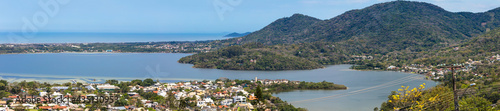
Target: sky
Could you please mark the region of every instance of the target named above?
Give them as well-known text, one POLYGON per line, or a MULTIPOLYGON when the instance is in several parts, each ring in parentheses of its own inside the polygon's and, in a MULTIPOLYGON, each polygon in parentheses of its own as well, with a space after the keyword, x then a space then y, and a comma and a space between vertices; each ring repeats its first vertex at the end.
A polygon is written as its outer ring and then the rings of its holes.
MULTIPOLYGON (((139 0, 27 0, 0 0, 0 32, 20 32, 24 31, 41 32, 102 32, 135 33, 211 33, 234 32, 246 32, 259 30, 277 19, 290 16, 296 13, 300 13, 321 19, 329 19, 353 9, 361 9, 374 4, 392 1, 390 0, 139 0)), ((418 0, 425 2, 434 4, 452 12, 484 12, 495 8, 500 7, 500 0, 418 0)))

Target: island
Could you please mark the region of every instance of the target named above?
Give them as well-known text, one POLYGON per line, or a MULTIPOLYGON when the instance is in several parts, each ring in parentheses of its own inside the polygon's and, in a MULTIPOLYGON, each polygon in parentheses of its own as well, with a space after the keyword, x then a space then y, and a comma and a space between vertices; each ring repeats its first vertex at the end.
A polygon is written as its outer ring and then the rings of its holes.
POLYGON ((251 33, 251 32, 240 33, 235 32, 228 34, 223 37, 242 37, 247 35, 251 33))

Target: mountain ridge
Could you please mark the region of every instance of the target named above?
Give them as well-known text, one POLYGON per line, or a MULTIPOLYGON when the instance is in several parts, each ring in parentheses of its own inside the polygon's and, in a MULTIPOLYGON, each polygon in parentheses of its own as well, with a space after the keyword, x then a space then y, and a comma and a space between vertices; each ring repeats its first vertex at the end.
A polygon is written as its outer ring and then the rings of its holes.
MULTIPOLYGON (((359 61, 359 57, 373 56, 380 58, 391 56, 395 64, 403 64, 422 61, 427 62, 419 59, 439 55, 453 56, 442 54, 438 51, 467 42, 474 38, 500 26, 500 8, 493 9, 485 12, 476 13, 466 12, 449 12, 438 6, 423 2, 401 1, 394 1, 376 4, 362 9, 351 10, 330 19, 322 20, 309 16, 301 14, 295 14, 291 16, 278 19, 265 27, 246 36, 213 42, 215 44, 223 44, 222 47, 244 46, 248 44, 259 44, 258 47, 243 47, 237 56, 217 57, 213 55, 229 53, 228 48, 223 48, 214 52, 196 54, 182 58, 177 62, 184 63, 190 63, 199 68, 213 68, 235 70, 288 70, 321 68, 317 65, 346 64, 361 64, 365 62, 359 61), (304 64, 312 66, 310 67, 296 67, 304 64), (282 62, 287 60, 294 62, 292 63, 282 62), (250 62, 257 59, 257 64, 250 62)), ((442 61, 443 56, 435 59, 424 59, 427 60, 435 60, 435 63, 442 61)))
POLYGON ((442 47, 468 40, 472 37, 477 36, 483 33, 487 30, 500 26, 500 18, 494 17, 500 14, 499 8, 493 9, 486 12, 477 13, 457 12, 449 12, 438 6, 424 2, 402 1, 394 1, 377 4, 361 9, 350 10, 338 16, 325 20, 320 20, 316 18, 301 14, 296 14, 276 20, 265 27, 246 36, 236 39, 228 40, 228 42, 240 41, 239 44, 255 42, 260 42, 268 45, 301 43, 318 41, 337 42, 346 42, 351 45, 348 41, 366 41, 358 48, 371 48, 369 46, 382 50, 375 53, 384 53, 407 49, 415 51, 423 50, 425 48, 415 48, 412 46, 433 47, 442 47))

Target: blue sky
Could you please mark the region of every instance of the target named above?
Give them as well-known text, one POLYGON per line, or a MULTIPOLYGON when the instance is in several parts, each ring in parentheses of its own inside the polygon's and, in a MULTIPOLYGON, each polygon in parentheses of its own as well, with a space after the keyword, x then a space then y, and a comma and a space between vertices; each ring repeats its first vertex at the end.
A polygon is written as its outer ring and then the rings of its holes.
MULTIPOLYGON (((290 16, 295 13, 300 13, 321 19, 328 19, 336 16, 353 9, 360 9, 378 3, 386 2, 391 0, 140 0, 35 0, 0 0, 0 32, 20 32, 30 26, 40 32, 112 32, 165 33, 209 33, 232 32, 240 32, 255 31, 260 29, 277 19, 284 17, 290 16), (48 12, 40 4, 49 3, 57 4, 58 9, 53 7, 56 5, 48 5, 52 12, 48 12), (30 22, 32 25, 25 25, 30 22)), ((493 9, 500 6, 500 0, 419 0, 437 5, 449 11, 456 12, 462 11, 473 12, 482 12, 493 9)))

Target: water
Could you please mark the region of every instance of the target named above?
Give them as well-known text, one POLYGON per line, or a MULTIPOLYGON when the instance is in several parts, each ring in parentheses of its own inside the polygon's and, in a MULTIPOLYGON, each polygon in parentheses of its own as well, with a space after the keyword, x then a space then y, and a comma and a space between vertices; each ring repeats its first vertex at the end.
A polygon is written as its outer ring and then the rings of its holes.
POLYGON ((227 37, 222 37, 226 34, 222 33, 80 33, 58 32, 41 32, 37 33, 32 36, 23 36, 22 33, 16 33, 0 32, 0 43, 93 43, 97 42, 104 43, 110 43, 133 42, 141 42, 164 41, 195 41, 212 40, 216 40, 227 39, 227 37))
POLYGON ((192 80, 214 80, 221 77, 226 77, 232 79, 253 79, 257 77, 260 79, 284 79, 306 81, 319 82, 324 80, 345 85, 350 89, 344 90, 309 90, 286 92, 273 94, 299 107, 304 107, 312 111, 321 110, 336 110, 347 111, 372 110, 386 100, 391 91, 397 90, 401 85, 413 87, 426 82, 428 88, 434 86, 438 83, 432 81, 424 80, 424 76, 412 74, 396 72, 378 71, 356 71, 348 69, 351 65, 339 65, 329 66, 323 69, 309 70, 281 71, 238 71, 192 68, 192 64, 183 64, 177 63, 177 59, 191 54, 172 54, 156 53, 152 54, 138 53, 59 53, 55 54, 12 54, 0 55, 0 79, 5 79, 10 81, 31 80, 58 82, 68 82, 73 79, 82 82, 91 82, 94 80, 102 82, 108 79, 129 80, 151 78, 165 82, 170 82, 192 80))

